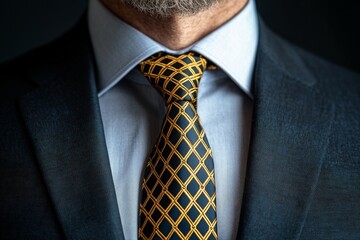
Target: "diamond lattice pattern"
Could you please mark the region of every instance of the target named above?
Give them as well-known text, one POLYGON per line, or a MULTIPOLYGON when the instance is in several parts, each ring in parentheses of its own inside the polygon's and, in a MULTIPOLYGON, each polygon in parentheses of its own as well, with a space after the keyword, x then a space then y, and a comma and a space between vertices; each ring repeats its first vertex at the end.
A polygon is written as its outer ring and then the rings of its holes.
POLYGON ((141 64, 141 69, 155 87, 160 91, 167 105, 168 109, 160 135, 154 147, 145 170, 142 186, 142 196, 140 208, 139 239, 217 239, 216 226, 216 208, 215 179, 212 152, 196 111, 196 101, 198 84, 206 64, 206 60, 191 53, 191 54, 175 57, 158 55, 150 58, 141 64))

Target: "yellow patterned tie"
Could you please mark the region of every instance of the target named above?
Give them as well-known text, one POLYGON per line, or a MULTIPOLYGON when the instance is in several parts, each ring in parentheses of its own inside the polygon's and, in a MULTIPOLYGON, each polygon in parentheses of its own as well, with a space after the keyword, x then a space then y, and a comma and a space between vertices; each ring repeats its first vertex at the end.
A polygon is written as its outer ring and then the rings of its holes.
POLYGON ((217 227, 215 197, 215 183, 213 157, 209 144, 199 120, 196 110, 197 95, 199 82, 207 62, 204 58, 194 53, 190 53, 178 56, 165 55, 161 52, 140 63, 140 69, 156 89, 160 92, 164 99, 167 107, 167 113, 163 123, 160 135, 151 153, 146 167, 142 184, 142 196, 140 201, 139 226, 139 239, 217 239, 217 227))

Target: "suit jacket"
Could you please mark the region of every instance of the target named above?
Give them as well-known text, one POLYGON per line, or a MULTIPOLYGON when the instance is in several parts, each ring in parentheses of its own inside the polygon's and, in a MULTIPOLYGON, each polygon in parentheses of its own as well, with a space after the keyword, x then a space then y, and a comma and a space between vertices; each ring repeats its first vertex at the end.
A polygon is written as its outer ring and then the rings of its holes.
MULTIPOLYGON (((326 62, 290 44, 273 34, 260 22, 260 39, 254 76, 254 110, 250 151, 238 235, 238 239, 360 239, 360 79, 358 75, 326 62)), ((92 53, 86 22, 84 19, 62 38, 0 66, 0 239, 123 239, 122 227, 113 185, 98 102, 96 80, 96 66, 92 53)))

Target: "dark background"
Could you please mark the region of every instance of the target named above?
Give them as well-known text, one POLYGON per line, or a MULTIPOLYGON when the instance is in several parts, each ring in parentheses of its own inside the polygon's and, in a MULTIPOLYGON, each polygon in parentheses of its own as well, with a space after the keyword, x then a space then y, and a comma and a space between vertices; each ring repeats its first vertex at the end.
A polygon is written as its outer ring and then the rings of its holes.
MULTIPOLYGON (((255 0, 260 14, 271 29, 283 37, 306 49, 331 61, 339 64, 360 73, 360 1, 352 0, 343 0, 339 1, 331 0, 255 0)), ((50 0, 0 0, 0 62, 7 60, 55 38, 71 27, 79 18, 86 8, 87 0, 64 0, 60 1, 50 0)))

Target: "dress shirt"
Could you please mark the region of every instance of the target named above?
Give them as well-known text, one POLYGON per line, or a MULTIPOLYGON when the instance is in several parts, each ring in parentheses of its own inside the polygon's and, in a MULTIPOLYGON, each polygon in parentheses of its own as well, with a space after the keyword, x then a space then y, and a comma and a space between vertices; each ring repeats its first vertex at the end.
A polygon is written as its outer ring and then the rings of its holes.
POLYGON ((188 48, 178 51, 170 50, 127 24, 114 15, 98 0, 91 0, 89 7, 89 25, 98 71, 99 100, 109 158, 125 239, 137 239, 138 227, 138 212, 142 175, 149 154, 158 136, 166 110, 162 97, 136 68, 141 61, 160 51, 176 54, 192 51, 200 53, 218 66, 217 70, 206 70, 199 84, 198 101, 198 113, 213 152, 215 172, 217 214, 219 239, 235 239, 238 229, 249 144, 253 103, 251 92, 252 78, 258 39, 258 22, 254 0, 250 0, 243 10, 222 26, 188 48))

